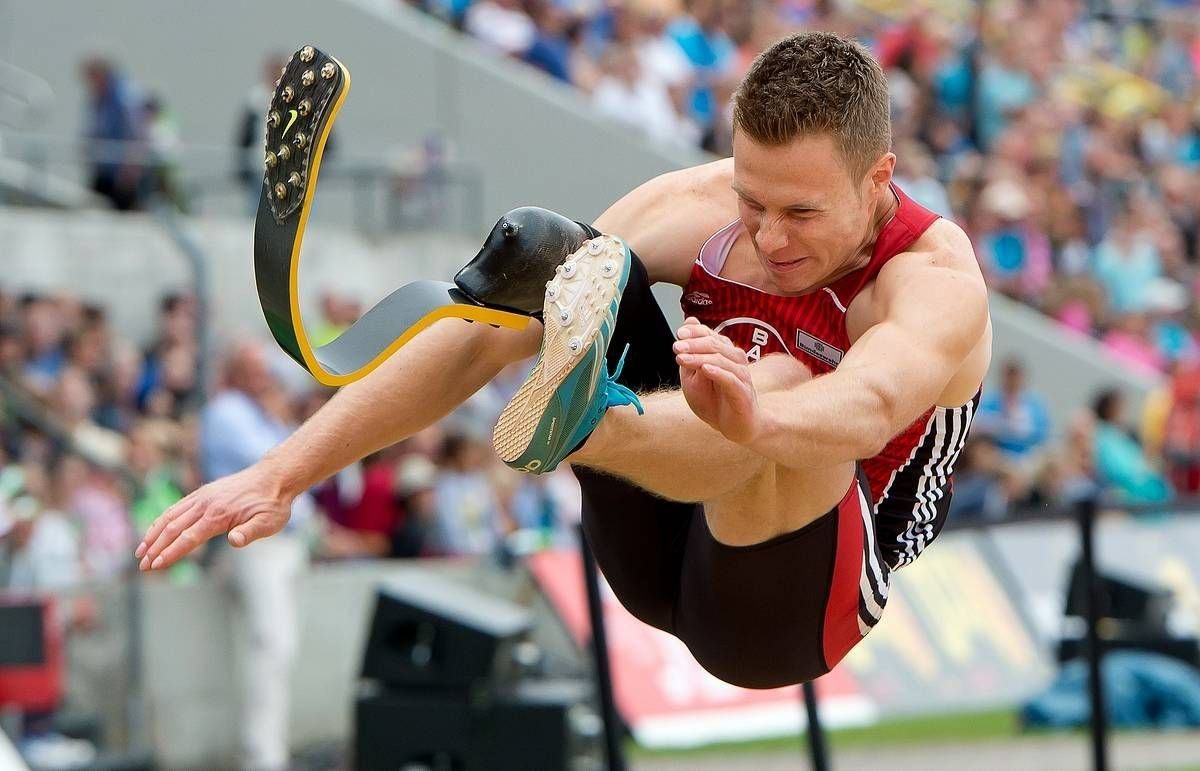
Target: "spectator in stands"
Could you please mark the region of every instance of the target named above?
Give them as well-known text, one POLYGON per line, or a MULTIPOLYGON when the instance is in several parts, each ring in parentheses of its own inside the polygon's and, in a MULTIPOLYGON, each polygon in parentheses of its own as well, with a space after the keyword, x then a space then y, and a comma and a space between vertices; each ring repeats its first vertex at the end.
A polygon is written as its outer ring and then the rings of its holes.
POLYGON ((141 208, 144 201, 144 166, 145 153, 142 115, 143 101, 136 87, 112 62, 100 57, 93 57, 83 61, 82 72, 88 94, 85 139, 89 141, 89 159, 91 163, 91 186, 93 190, 108 199, 116 209, 124 211, 141 208))
POLYGON ((592 95, 592 101, 599 112, 645 133, 652 138, 664 143, 679 144, 689 143, 687 128, 675 110, 668 90, 662 82, 644 73, 635 49, 627 44, 611 45, 604 55, 601 67, 602 75, 592 95))
POLYGON ((713 88, 719 81, 735 78, 733 69, 736 63, 736 48, 724 28, 724 11, 721 0, 686 0, 685 5, 687 13, 668 25, 665 33, 680 46, 694 68, 695 82, 690 101, 690 117, 700 126, 709 127, 719 114, 722 105, 717 104, 713 88))
MULTIPOLYGON (((129 435, 127 464, 138 483, 137 493, 130 505, 130 513, 134 529, 139 533, 144 533, 160 514, 183 497, 184 490, 191 488, 180 468, 180 459, 171 457, 173 436, 165 426, 148 421, 142 421, 134 426, 129 435)), ((198 565, 194 559, 188 558, 173 566, 169 571, 171 580, 178 583, 190 583, 198 577, 198 565)))
POLYGON ((1003 519, 1008 510, 1010 502, 1004 482, 1006 468, 1003 456, 999 452, 995 443, 988 435, 975 432, 964 447, 963 456, 955 470, 954 496, 951 500, 950 516, 956 521, 993 520, 1003 519))
MULTIPOLYGON (((241 761, 245 767, 271 770, 288 768, 288 714, 290 669, 296 653, 298 629, 296 589, 308 555, 300 530, 306 522, 311 501, 301 495, 283 532, 239 550, 220 542, 217 572, 230 583, 236 598, 235 614, 239 619, 244 639, 243 717, 239 722, 241 761)), ((250 466, 291 433, 286 395, 269 369, 264 345, 256 341, 243 341, 235 344, 224 360, 222 389, 202 411, 200 444, 205 481, 230 475, 250 466)))
POLYGON ((168 293, 160 302, 157 338, 143 351, 143 367, 137 394, 139 408, 162 416, 179 417, 195 386, 194 371, 196 311, 194 298, 185 293, 168 293))
POLYGON ((1159 410, 1161 414, 1156 426, 1157 444, 1169 479, 1178 492, 1189 495, 1200 495, 1200 362, 1194 359, 1180 365, 1162 390, 1165 399, 1159 410))
POLYGON ((160 95, 154 94, 146 98, 141 108, 142 134, 145 138, 146 150, 145 180, 144 184, 148 198, 162 202, 182 211, 187 211, 187 203, 184 190, 179 179, 179 160, 181 153, 181 140, 177 118, 167 107, 160 95))
POLYGON ((532 43, 524 54, 525 61, 537 67, 558 80, 568 83, 572 82, 572 65, 574 42, 578 40, 580 26, 576 20, 572 19, 565 9, 550 0, 539 0, 533 3, 534 9, 532 15, 536 25, 536 33, 532 43))
POLYGON ((994 143, 1016 112, 1030 104, 1037 97, 1037 84, 1026 68, 1028 51, 1026 39, 1017 34, 1017 30, 1005 30, 1001 42, 989 51, 980 74, 977 95, 977 127, 983 147, 988 149, 994 143))
POLYGON ((8 588, 23 590, 51 590, 72 588, 82 583, 85 577, 81 542, 77 527, 64 506, 56 505, 62 500, 55 492, 48 471, 38 463, 26 463, 16 470, 15 489, 10 492, 7 509, 13 522, 7 537, 8 569, 5 584, 8 588))
POLYGON ((449 555, 478 555, 495 553, 499 547, 502 536, 509 529, 501 519, 500 503, 489 476, 492 457, 487 444, 482 438, 463 434, 450 434, 443 440, 439 459, 440 473, 435 489, 437 516, 431 546, 437 553, 449 555))
POLYGON ((123 574, 129 568, 128 555, 134 541, 126 500, 113 475, 93 466, 77 455, 67 453, 60 459, 54 477, 55 495, 81 529, 83 541, 82 559, 87 578, 93 581, 110 581, 123 574))
POLYGON ((1148 292, 1152 284, 1162 276, 1162 267, 1158 251, 1142 224, 1135 220, 1135 216, 1128 208, 1116 215, 1111 230, 1096 248, 1094 269, 1095 277, 1105 289, 1111 311, 1117 315, 1146 311, 1148 292))
POLYGON ((391 557, 408 558, 422 556, 427 552, 430 533, 437 527, 437 512, 436 487, 438 470, 435 464, 422 454, 412 453, 401 460, 396 471, 395 490, 404 517, 391 534, 391 557))
POLYGON ((1093 411, 1096 421, 1094 432, 1094 461, 1097 477, 1102 486, 1115 492, 1122 501, 1129 503, 1153 503, 1166 501, 1173 495, 1167 480, 1154 469, 1138 441, 1129 434, 1123 422, 1125 405, 1123 394, 1114 389, 1109 389, 1100 393, 1093 402, 1093 411))
POLYGON ((1048 238, 1032 224, 1033 203, 1022 185, 1013 179, 1001 178, 989 183, 980 197, 980 213, 975 223, 977 252, 986 277, 992 287, 1013 297, 1029 301, 1037 300, 1048 285, 1052 268, 1048 238))
POLYGON ((56 417, 73 442, 90 457, 112 467, 122 462, 126 452, 126 439, 120 434, 99 425, 91 418, 97 403, 94 388, 84 372, 76 367, 69 367, 64 369, 57 382, 51 401, 56 417))
POLYGON ((391 533, 402 527, 405 514, 396 491, 398 482, 396 478, 397 466, 405 450, 401 444, 384 449, 341 471, 329 480, 318 492, 316 498, 328 518, 329 527, 322 540, 322 551, 325 556, 337 558, 376 557, 388 556, 391 551, 391 533))
POLYGON ((521 0, 478 0, 467 9, 464 22, 465 31, 488 46, 515 57, 523 57, 533 45, 537 36, 537 27, 522 6, 521 0))
POLYGON ((25 362, 23 369, 23 378, 26 384, 42 395, 48 393, 61 373, 66 361, 64 345, 66 334, 62 319, 50 299, 34 294, 27 294, 21 298, 21 324, 25 362))
POLYGON ((1042 397, 1028 389, 1024 364, 1016 359, 1010 359, 1004 363, 1000 389, 986 391, 975 418, 974 431, 988 437, 1006 460, 1028 468, 1035 466, 1046 448, 1051 432, 1051 422, 1048 408, 1042 397))

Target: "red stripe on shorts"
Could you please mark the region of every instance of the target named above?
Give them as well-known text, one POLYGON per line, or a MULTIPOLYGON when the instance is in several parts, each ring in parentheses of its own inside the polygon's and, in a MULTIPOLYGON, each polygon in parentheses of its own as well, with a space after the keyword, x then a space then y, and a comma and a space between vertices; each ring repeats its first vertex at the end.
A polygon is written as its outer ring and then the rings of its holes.
POLYGON ((827 668, 832 669, 861 638, 859 623, 860 584, 863 565, 863 520, 860 508, 859 483, 857 477, 837 507, 837 544, 832 581, 825 612, 823 635, 823 652, 827 668))

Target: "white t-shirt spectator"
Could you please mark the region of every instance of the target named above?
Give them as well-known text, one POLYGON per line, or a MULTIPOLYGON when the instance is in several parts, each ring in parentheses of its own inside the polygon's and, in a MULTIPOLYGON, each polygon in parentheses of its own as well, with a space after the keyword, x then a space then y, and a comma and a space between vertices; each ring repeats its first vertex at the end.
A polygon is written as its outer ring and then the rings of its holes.
POLYGON ((637 42, 636 49, 639 64, 645 77, 655 80, 669 89, 685 85, 693 79, 695 72, 691 62, 676 42, 665 37, 652 37, 648 36, 637 42))
POLYGON ((464 26, 467 33, 483 42, 508 54, 519 55, 528 51, 536 37, 537 29, 532 19, 520 9, 490 0, 484 0, 471 6, 465 17, 464 26))
POLYGON ((625 80, 605 75, 598 84, 592 96, 593 103, 600 112, 620 122, 642 131, 652 138, 662 142, 681 144, 689 143, 686 128, 676 112, 668 93, 662 85, 643 77, 631 85, 625 80))
POLYGON ((65 513, 52 509, 44 509, 35 516, 32 532, 24 548, 12 555, 9 577, 9 587, 16 589, 60 589, 72 587, 79 584, 83 578, 80 537, 76 528, 65 513))

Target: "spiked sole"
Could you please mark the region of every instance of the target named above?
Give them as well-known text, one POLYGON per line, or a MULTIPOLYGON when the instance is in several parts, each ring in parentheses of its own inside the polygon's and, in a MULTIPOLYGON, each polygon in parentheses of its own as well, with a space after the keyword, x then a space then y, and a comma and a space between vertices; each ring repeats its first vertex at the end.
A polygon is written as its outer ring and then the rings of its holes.
MULTIPOLYGON (((615 322, 611 305, 621 292, 625 274, 625 247, 619 239, 603 235, 586 242, 557 269, 555 278, 548 283, 543 310, 544 331, 541 352, 529 377, 500 415, 493 434, 493 446, 500 459, 510 465, 518 462, 539 438, 548 447, 567 438, 561 433, 573 431, 575 426, 556 426, 552 418, 549 426, 542 427, 547 407, 557 391, 585 359, 585 354, 595 346, 607 320, 610 335, 615 322)), ((536 458, 520 466, 523 470, 534 472, 542 468, 544 462, 536 458)), ((601 350, 590 360, 598 368, 604 367, 605 351, 601 350)), ((588 373, 594 383, 598 373, 588 373)))

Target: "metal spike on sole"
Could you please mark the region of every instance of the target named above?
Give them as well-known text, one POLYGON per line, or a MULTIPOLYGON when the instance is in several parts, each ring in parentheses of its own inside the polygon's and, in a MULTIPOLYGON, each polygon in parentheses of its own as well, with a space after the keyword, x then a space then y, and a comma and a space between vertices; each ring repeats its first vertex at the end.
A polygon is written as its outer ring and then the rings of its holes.
POLYGON ((560 272, 553 282, 557 291, 548 291, 543 308, 544 329, 541 353, 530 375, 500 415, 493 433, 493 447, 502 461, 512 463, 522 456, 532 444, 539 423, 551 398, 573 370, 581 355, 591 349, 601 331, 602 323, 619 288, 620 270, 605 276, 602 268, 608 261, 624 262, 624 247, 619 239, 603 235, 584 243, 568 260, 575 266, 573 270, 560 272), (560 323, 561 318, 568 319, 567 323, 560 323))

